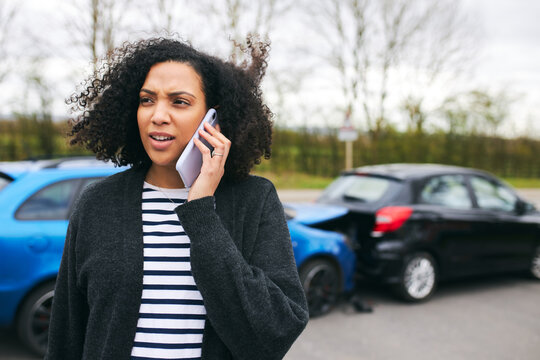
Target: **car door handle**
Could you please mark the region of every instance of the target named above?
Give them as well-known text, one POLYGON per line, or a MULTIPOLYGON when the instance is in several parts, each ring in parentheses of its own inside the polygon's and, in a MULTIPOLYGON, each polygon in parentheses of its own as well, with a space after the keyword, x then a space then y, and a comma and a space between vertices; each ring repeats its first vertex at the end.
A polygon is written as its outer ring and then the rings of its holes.
POLYGON ((50 243, 48 238, 41 235, 31 236, 27 241, 27 244, 30 249, 35 252, 38 253, 42 252, 46 250, 50 243))

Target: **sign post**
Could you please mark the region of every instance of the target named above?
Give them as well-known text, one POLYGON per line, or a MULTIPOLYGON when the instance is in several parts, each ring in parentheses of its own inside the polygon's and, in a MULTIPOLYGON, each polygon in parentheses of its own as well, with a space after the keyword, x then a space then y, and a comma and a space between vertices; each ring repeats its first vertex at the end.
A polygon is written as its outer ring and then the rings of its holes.
POLYGON ((345 142, 346 148, 345 147, 346 152, 345 163, 345 169, 348 170, 353 168, 353 142, 357 140, 358 136, 357 131, 353 127, 350 120, 351 108, 350 105, 345 115, 344 124, 340 129, 338 135, 338 140, 345 142))

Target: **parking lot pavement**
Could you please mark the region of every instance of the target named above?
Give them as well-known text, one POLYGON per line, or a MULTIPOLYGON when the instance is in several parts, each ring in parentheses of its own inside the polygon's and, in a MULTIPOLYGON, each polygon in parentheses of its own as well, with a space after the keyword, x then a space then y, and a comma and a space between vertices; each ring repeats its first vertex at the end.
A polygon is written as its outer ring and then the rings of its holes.
MULTIPOLYGON (((540 352, 540 283, 519 276, 503 275, 442 284, 431 300, 422 304, 406 304, 394 298, 386 289, 376 285, 361 282, 357 292, 374 307, 374 313, 356 313, 348 303, 343 302, 328 315, 311 320, 306 329, 286 356, 284 360, 384 360, 391 359, 410 360, 453 360, 457 359, 538 360, 540 352)), ((0 331, 0 360, 38 360, 22 348, 11 332, 0 331)))
POLYGON ((282 202, 311 202, 315 200, 321 194, 322 190, 306 189, 278 189, 278 196, 282 202))
POLYGON ((384 360, 388 359, 415 360, 493 359, 502 360, 508 359, 537 360, 540 356, 540 282, 513 276, 500 276, 443 284, 429 302, 421 304, 406 304, 395 299, 384 289, 366 284, 358 290, 363 297, 374 306, 374 313, 355 313, 351 306, 345 303, 332 311, 329 315, 311 320, 306 329, 288 353, 284 360, 315 360, 322 359, 345 360, 384 360))
POLYGON ((17 338, 13 329, 0 329, 0 360, 34 360, 43 359, 40 357, 35 356, 25 349, 17 338))
POLYGON ((540 209, 540 189, 517 189, 518 194, 524 199, 532 203, 539 209, 540 209))

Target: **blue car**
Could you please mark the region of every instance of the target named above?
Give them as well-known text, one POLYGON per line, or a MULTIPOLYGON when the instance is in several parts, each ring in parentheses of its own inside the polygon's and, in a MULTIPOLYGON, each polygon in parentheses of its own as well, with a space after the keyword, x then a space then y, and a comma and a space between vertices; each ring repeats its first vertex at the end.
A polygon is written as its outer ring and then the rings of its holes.
MULTIPOLYGON (((91 183, 125 169, 90 158, 65 158, 67 159, 0 163, 0 328, 14 325, 22 342, 32 351, 40 355, 44 355, 47 345, 48 328, 55 282, 61 259, 70 214, 75 201, 83 189, 91 183)), ((290 204, 286 208, 294 252, 301 279, 309 302, 311 316, 319 315, 328 311, 341 292, 352 290, 355 259, 346 235, 324 229, 324 224, 344 214, 345 208, 331 206, 290 204)))
POLYGON ((284 206, 292 242, 294 254, 300 277, 308 302, 310 317, 319 316, 328 312, 342 293, 351 291, 354 287, 354 281, 356 261, 356 257, 352 247, 351 234, 335 231, 335 222, 340 221, 348 214, 348 208, 316 204, 285 203, 284 206))
POLYGON ((10 163, 0 163, 0 318, 0 326, 8 326, 14 324, 20 338, 28 348, 38 354, 43 355, 47 345, 48 326, 55 281, 59 267, 68 224, 68 219, 74 202, 84 187, 99 179, 124 169, 90 158, 77 158, 58 160, 29 161, 10 163))

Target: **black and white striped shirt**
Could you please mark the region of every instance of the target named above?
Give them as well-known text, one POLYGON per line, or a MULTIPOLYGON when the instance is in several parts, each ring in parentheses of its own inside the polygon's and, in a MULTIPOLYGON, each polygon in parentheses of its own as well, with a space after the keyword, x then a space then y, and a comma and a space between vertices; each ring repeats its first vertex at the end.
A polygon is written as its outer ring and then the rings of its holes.
POLYGON ((190 240, 184 231, 173 208, 186 201, 188 189, 161 189, 145 182, 143 190, 142 211, 144 251, 144 271, 142 300, 136 334, 131 356, 132 360, 153 359, 200 359, 203 333, 206 316, 206 312, 201 295, 197 288, 191 273, 190 256, 190 240))

